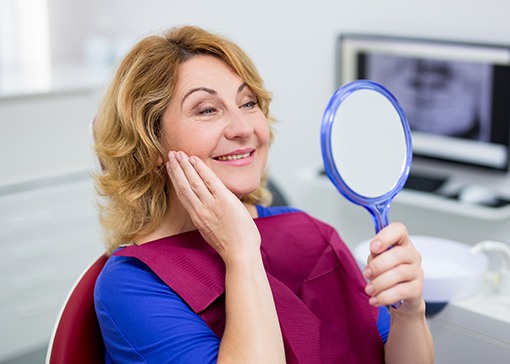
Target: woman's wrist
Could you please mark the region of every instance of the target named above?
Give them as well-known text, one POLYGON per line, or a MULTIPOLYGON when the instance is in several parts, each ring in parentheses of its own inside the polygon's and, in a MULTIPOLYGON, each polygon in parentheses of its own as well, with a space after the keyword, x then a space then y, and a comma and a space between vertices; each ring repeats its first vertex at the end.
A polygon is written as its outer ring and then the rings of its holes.
POLYGON ((263 263, 261 254, 259 250, 255 250, 251 251, 247 251, 239 252, 235 254, 231 254, 227 256, 222 257, 227 270, 234 270, 243 272, 244 271, 248 273, 251 270, 259 268, 263 268, 263 263))
POLYGON ((425 311, 426 305, 423 299, 421 301, 410 307, 405 307, 405 304, 397 308, 390 307, 390 311, 392 320, 403 320, 407 321, 412 320, 421 320, 425 319, 425 311))

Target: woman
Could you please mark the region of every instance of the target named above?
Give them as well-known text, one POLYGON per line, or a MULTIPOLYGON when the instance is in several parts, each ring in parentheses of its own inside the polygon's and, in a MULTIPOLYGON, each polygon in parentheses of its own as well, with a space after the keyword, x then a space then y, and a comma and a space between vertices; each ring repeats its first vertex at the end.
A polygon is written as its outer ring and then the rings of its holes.
POLYGON ((348 362, 429 363, 433 361, 433 343, 426 323, 422 287, 423 281, 419 255, 410 242, 405 227, 400 224, 391 224, 374 238, 364 280, 348 250, 332 228, 297 210, 269 207, 264 174, 271 137, 269 112, 270 96, 252 63, 242 50, 228 40, 195 27, 182 27, 140 41, 123 60, 105 98, 95 124, 96 151, 105 170, 97 178, 98 189, 104 200, 100 210, 110 257, 96 284, 95 297, 96 310, 105 343, 107 362, 244 363, 327 363, 348 362), (391 325, 385 305, 404 299, 400 309, 391 311, 391 325))

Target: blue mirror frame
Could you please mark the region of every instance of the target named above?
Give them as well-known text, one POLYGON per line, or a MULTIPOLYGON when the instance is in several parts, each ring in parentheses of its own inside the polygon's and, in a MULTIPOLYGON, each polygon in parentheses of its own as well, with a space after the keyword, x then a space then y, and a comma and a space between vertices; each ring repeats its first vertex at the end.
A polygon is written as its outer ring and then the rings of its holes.
POLYGON ((322 121, 321 130, 321 146, 324 166, 326 174, 340 193, 350 201, 367 209, 373 217, 376 233, 378 232, 389 223, 389 211, 391 203, 394 198, 401 190, 404 186, 409 174, 412 162, 412 142, 410 128, 404 112, 398 101, 392 93, 383 86, 373 81, 367 80, 356 80, 341 87, 334 93, 325 110, 322 121), (331 138, 333 125, 337 111, 342 103, 348 96, 357 91, 366 89, 375 91, 384 96, 393 106, 397 112, 403 128, 406 147, 406 153, 400 176, 394 186, 387 192, 379 196, 373 197, 369 197, 359 194, 345 182, 335 163, 334 157, 332 151, 332 142, 331 138))

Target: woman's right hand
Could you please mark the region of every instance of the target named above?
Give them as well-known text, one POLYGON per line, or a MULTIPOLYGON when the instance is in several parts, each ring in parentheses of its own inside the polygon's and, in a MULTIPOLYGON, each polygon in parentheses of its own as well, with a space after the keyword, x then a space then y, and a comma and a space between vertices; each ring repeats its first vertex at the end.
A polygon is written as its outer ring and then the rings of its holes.
POLYGON ((232 192, 228 190, 222 182, 214 173, 200 158, 193 156, 189 157, 183 152, 170 151, 168 155, 169 159, 166 165, 168 173, 176 193, 181 203, 189 214, 193 223, 205 239, 219 254, 226 263, 230 260, 239 257, 243 257, 255 253, 260 254, 260 246, 261 238, 253 219, 244 205, 232 192))
POLYGON ((168 156, 167 170, 177 195, 193 222, 207 242, 217 251, 225 263, 226 268, 225 283, 225 299, 226 325, 219 349, 217 363, 229 362, 258 363, 285 362, 284 346, 273 297, 260 252, 261 237, 252 217, 244 205, 200 159, 194 156, 189 157, 183 152, 172 152, 168 156))

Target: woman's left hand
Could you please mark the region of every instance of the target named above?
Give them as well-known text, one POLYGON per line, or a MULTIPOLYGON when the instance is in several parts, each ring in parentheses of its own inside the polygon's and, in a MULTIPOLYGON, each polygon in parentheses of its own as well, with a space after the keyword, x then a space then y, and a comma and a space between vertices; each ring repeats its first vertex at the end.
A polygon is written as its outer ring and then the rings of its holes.
POLYGON ((379 232, 370 243, 370 253, 364 275, 369 281, 365 289, 366 293, 371 297, 369 301, 371 305, 378 306, 389 305, 403 300, 403 305, 398 309, 411 313, 424 311, 423 292, 423 271, 421 265, 421 255, 415 248, 409 238, 406 227, 400 223, 391 223, 379 232))

